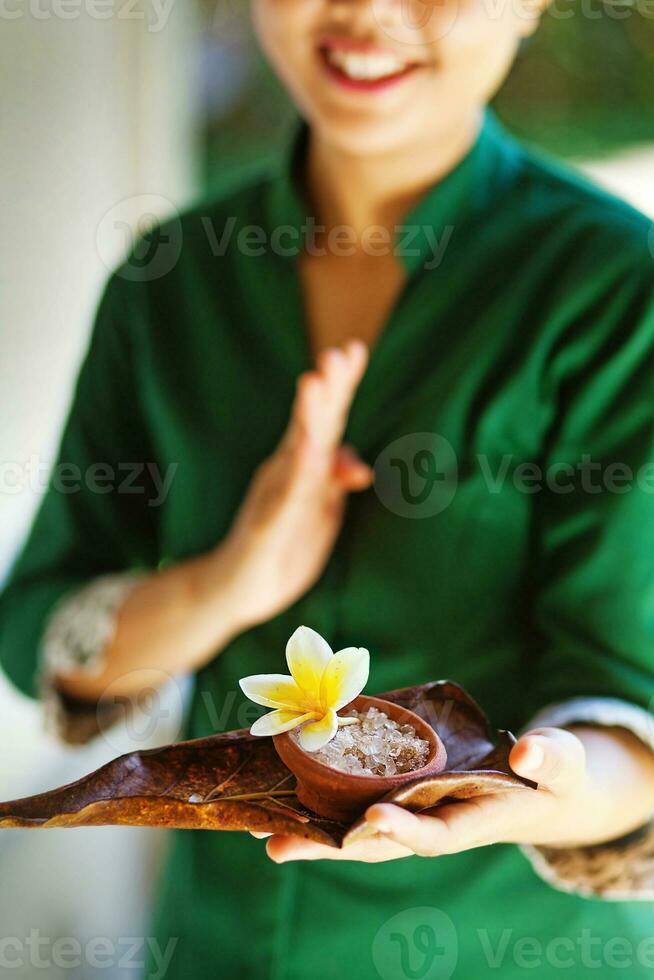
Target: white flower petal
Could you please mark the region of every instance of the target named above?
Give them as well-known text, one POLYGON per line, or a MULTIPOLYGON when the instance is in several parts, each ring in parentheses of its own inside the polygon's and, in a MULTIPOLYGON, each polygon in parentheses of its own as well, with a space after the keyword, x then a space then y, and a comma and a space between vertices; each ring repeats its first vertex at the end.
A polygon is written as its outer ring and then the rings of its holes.
POLYGON ((307 713, 300 715, 294 712, 282 710, 276 710, 266 714, 260 718, 251 726, 250 733, 256 736, 273 736, 291 730, 306 721, 316 717, 314 713, 307 713))
POLYGON ((329 742, 333 738, 337 731, 338 727, 338 718, 335 711, 330 709, 325 716, 317 721, 304 725, 299 734, 299 742, 301 747, 308 752, 316 752, 329 742))
POLYGON ((320 696, 322 707, 339 710, 359 695, 367 683, 369 674, 370 659, 368 650, 361 648, 348 648, 334 654, 326 668, 322 678, 320 696))
POLYGON ((301 626, 293 634, 288 641, 286 649, 286 658, 289 669, 298 687, 310 694, 317 703, 319 697, 321 678, 326 667, 331 660, 333 655, 331 647, 317 632, 307 626, 301 626))
POLYGON ((246 696, 254 702, 266 707, 295 710, 299 713, 304 713, 307 709, 303 695, 292 677, 279 674, 260 674, 247 677, 240 680, 239 685, 246 696))

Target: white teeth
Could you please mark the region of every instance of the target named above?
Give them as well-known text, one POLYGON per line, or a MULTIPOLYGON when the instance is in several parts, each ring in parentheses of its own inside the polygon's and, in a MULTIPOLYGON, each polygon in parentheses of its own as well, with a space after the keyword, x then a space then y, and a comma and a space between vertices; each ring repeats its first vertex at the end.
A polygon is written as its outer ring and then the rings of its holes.
POLYGON ((360 52, 351 52, 335 49, 327 49, 326 54, 329 63, 336 67, 353 80, 377 80, 400 73, 408 67, 406 63, 391 53, 364 54, 360 52))

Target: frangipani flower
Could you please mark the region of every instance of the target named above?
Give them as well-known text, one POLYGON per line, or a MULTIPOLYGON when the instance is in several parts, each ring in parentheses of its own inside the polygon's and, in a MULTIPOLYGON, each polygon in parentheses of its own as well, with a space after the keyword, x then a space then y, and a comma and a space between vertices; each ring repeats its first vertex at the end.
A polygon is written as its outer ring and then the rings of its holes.
POLYGON ((368 680, 369 670, 369 652, 365 649, 351 647, 334 653, 326 641, 314 630, 301 626, 292 635, 286 647, 286 658, 291 675, 271 674, 250 676, 240 680, 240 687, 248 698, 258 704, 275 709, 256 721, 250 730, 252 735, 267 736, 279 734, 302 726, 299 736, 300 745, 305 751, 316 752, 333 738, 339 726, 354 723, 352 718, 338 718, 337 712, 360 694, 368 680))

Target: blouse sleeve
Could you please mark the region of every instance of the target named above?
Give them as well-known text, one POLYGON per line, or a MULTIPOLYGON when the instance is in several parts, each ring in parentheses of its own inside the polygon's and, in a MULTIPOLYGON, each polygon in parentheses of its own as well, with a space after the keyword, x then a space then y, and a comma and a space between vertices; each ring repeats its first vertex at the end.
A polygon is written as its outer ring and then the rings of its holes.
POLYGON ((152 475, 156 462, 150 445, 140 397, 137 328, 140 324, 133 298, 121 295, 127 284, 116 275, 109 283, 99 305, 90 345, 79 375, 72 404, 49 485, 25 545, 14 566, 0 600, 0 664, 12 682, 27 695, 37 696, 40 685, 40 654, 45 628, 54 607, 99 576, 155 567, 158 561, 158 496, 152 475))
POLYGON ((629 265, 583 321, 572 324, 570 338, 553 353, 550 376, 545 383, 553 389, 556 408, 543 459, 547 489, 534 498, 531 552, 527 583, 531 612, 527 647, 529 674, 525 720, 545 705, 580 696, 619 697, 650 710, 654 695, 654 259, 643 267, 629 265))
MULTIPOLYGON (((562 849, 550 847, 522 846, 522 850, 539 876, 557 889, 590 898, 597 897, 613 901, 652 901, 654 897, 654 819, 646 825, 621 839, 591 846, 562 849)), ((632 703, 610 698, 574 698, 569 701, 546 707, 527 725, 527 730, 544 727, 564 728, 577 725, 617 728, 629 731, 654 751, 654 730, 653 719, 650 713, 632 703)))
MULTIPOLYGON (((531 615, 527 637, 528 673, 524 719, 537 715, 538 724, 583 722, 628 728, 654 749, 654 498, 654 263, 650 255, 634 267, 625 260, 623 272, 585 320, 574 324, 573 336, 553 354, 549 382, 556 393, 557 407, 544 461, 548 489, 535 501, 529 588, 531 615)), ((645 828, 631 840, 569 852, 529 849, 533 865, 554 885, 583 894, 625 898, 650 896, 654 887, 652 828, 645 828)))
POLYGON ((104 668, 106 651, 115 634, 120 607, 141 580, 139 573, 124 572, 101 576, 83 587, 72 595, 67 595, 57 604, 46 622, 42 642, 40 688, 46 730, 65 743, 73 745, 84 744, 109 727, 122 715, 122 705, 105 698, 97 704, 77 701, 63 694, 56 682, 56 676, 76 670, 91 676, 101 674, 104 668))

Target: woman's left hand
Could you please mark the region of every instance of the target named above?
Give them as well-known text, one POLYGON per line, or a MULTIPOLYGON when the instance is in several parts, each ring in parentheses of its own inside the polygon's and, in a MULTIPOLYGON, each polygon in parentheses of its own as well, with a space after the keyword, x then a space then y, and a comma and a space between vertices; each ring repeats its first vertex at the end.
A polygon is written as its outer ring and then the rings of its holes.
POLYGON ((627 791, 642 761, 641 750, 648 751, 634 736, 620 730, 580 729, 575 733, 563 729, 544 728, 527 732, 511 750, 510 764, 516 774, 537 783, 539 788, 514 789, 442 806, 435 810, 414 814, 398 806, 382 803, 370 806, 365 814, 366 821, 376 832, 375 836, 338 849, 290 836, 273 836, 266 842, 268 856, 277 863, 295 860, 351 860, 367 862, 381 862, 413 855, 434 857, 497 843, 533 844, 565 847, 596 843, 620 836, 639 825, 640 815, 628 813, 628 802, 622 794, 627 791), (617 783, 612 787, 610 779, 612 772, 617 783))

